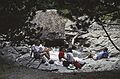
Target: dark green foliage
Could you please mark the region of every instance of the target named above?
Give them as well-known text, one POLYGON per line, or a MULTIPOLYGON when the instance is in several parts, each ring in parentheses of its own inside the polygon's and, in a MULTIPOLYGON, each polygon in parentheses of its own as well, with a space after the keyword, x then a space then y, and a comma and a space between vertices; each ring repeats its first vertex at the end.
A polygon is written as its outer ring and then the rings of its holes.
POLYGON ((120 8, 120 1, 118 0, 54 0, 58 3, 56 3, 57 5, 57 9, 58 9, 60 14, 67 16, 72 15, 76 16, 80 16, 85 14, 92 18, 96 18, 95 17, 97 18, 107 14, 111 14, 112 16, 116 15, 115 13, 117 13, 117 16, 118 16, 120 8))
POLYGON ((72 19, 71 16, 75 16, 78 17, 85 14, 92 18, 99 17, 103 16, 104 15, 112 13, 111 16, 113 16, 113 18, 117 18, 115 17, 119 16, 120 2, 119 0, 1 0, 0 3, 0 25, 2 26, 0 31, 2 31, 7 29, 11 29, 11 27, 16 29, 16 28, 25 26, 26 20, 28 20, 28 16, 29 18, 30 16, 29 21, 32 20, 34 15, 35 15, 35 11, 40 10, 46 11, 44 10, 48 9, 57 9, 60 14, 70 18, 72 19))

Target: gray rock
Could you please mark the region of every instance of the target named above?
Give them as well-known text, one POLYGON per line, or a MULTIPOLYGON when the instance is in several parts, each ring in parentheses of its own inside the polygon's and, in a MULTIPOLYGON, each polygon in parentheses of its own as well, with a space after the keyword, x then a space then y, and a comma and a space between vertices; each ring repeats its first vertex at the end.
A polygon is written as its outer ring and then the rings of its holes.
POLYGON ((33 24, 36 23, 36 26, 32 28, 43 27, 43 30, 40 32, 42 32, 42 36, 39 38, 44 39, 57 39, 57 38, 61 39, 65 38, 65 34, 64 36, 65 32, 65 22, 66 24, 67 20, 61 16, 59 16, 59 13, 58 15, 57 10, 53 10, 55 9, 51 10, 53 9, 49 10, 46 10, 46 12, 41 11, 41 10, 36 12, 36 14, 32 22, 33 24), (53 36, 50 36, 49 34, 52 33, 57 33, 53 36))
MULTIPOLYGON (((120 63, 120 62, 118 62, 120 60, 117 58, 111 58, 107 59, 103 59, 95 61, 92 59, 88 59, 86 60, 86 64, 82 67, 81 71, 83 72, 87 72, 100 71, 106 71, 115 70, 116 67, 115 66, 117 63, 120 63)), ((119 70, 120 67, 118 68, 119 70)), ((120 65, 120 64, 118 64, 119 65, 120 65)), ((118 66, 117 65, 117 67, 118 67, 118 66)))

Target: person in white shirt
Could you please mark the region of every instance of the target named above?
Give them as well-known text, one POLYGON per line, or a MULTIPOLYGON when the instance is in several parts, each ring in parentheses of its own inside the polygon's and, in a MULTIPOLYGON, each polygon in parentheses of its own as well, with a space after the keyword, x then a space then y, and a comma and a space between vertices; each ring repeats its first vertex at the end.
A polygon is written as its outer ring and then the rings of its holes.
POLYGON ((73 57, 74 57, 72 51, 73 50, 69 48, 67 51, 67 56, 66 60, 70 63, 74 62, 75 61, 73 57))
POLYGON ((73 64, 76 68, 76 69, 80 69, 85 63, 86 62, 82 63, 84 62, 80 62, 76 60, 75 60, 73 55, 72 48, 68 48, 67 52, 67 56, 66 59, 69 64, 73 64))
POLYGON ((33 54, 34 52, 34 57, 37 59, 39 59, 43 57, 44 55, 49 61, 50 57, 49 51, 51 51, 51 48, 43 47, 45 46, 40 45, 40 42, 39 41, 35 41, 35 43, 32 47, 32 49, 31 47, 33 54))

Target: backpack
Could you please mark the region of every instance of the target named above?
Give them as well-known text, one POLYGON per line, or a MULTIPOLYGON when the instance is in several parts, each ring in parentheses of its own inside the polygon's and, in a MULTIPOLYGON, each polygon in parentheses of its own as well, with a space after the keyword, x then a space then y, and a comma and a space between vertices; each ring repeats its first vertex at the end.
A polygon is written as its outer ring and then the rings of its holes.
POLYGON ((76 68, 77 69, 81 69, 82 65, 78 62, 77 61, 73 62, 73 63, 76 68))
POLYGON ((51 60, 50 59, 49 64, 54 64, 54 62, 55 61, 51 60))
POLYGON ((68 67, 70 63, 67 61, 63 61, 63 66, 68 67))

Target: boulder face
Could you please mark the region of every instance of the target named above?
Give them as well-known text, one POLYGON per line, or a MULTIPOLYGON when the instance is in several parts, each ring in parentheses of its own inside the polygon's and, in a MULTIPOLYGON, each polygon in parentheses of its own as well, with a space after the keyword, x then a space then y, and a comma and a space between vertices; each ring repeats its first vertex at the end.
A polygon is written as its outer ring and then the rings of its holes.
MULTIPOLYGON (((75 45, 78 50, 82 47, 83 44, 83 50, 79 52, 81 52, 85 55, 87 56, 89 52, 90 53, 97 53, 97 49, 98 50, 104 47, 107 47, 110 53, 111 58, 112 57, 117 56, 115 57, 119 57, 119 54, 120 52, 117 50, 115 48, 112 44, 108 38, 108 37, 105 32, 102 28, 102 26, 98 25, 95 21, 90 27, 88 30, 89 30, 89 33, 83 34, 78 36, 75 40, 75 45)), ((105 28, 107 31, 111 39, 115 44, 119 49, 120 47, 120 41, 119 43, 120 39, 120 28, 119 30, 120 26, 119 28, 120 25, 112 24, 108 26, 105 26, 105 28)), ((71 29, 68 27, 65 28, 68 30, 68 28, 70 32, 69 35, 70 38, 70 34, 72 38, 76 35, 75 32, 70 31, 71 29)), ((71 22, 68 23, 73 25, 75 25, 71 22)), ((82 57, 81 55, 80 57, 84 58, 85 56, 82 57)), ((65 34, 68 35, 68 34, 69 33, 65 34)))
POLYGON ((57 13, 57 10, 48 10, 45 12, 41 11, 37 11, 36 14, 36 15, 33 20, 32 23, 34 24, 35 22, 36 26, 32 28, 43 27, 42 35, 41 38, 44 39, 64 39, 65 37, 64 33, 65 31, 65 27, 66 19, 65 19, 57 13))
MULTIPOLYGON (((87 41, 88 44, 89 42, 90 46, 90 48, 89 46, 87 51, 90 52, 98 52, 96 51, 104 47, 107 47, 110 53, 110 55, 111 57, 116 56, 118 57, 120 52, 118 51, 117 51, 108 38, 106 34, 102 28, 101 26, 95 25, 92 27, 93 28, 89 30, 89 33, 85 34, 84 33, 81 37, 89 39, 87 41), (98 28, 100 29, 97 29, 98 28)), ((120 41, 119 43, 120 39, 120 31, 115 27, 119 27, 118 26, 111 26, 114 27, 115 28, 108 28, 111 27, 110 25, 109 27, 105 27, 107 31, 110 36, 111 39, 119 49, 120 47, 120 41)))
POLYGON ((95 61, 96 60, 91 59, 83 60, 87 63, 82 67, 81 72, 87 72, 100 71, 108 71, 115 70, 119 70, 120 66, 119 68, 120 64, 120 62, 119 64, 120 60, 117 58, 111 58, 107 59, 103 59, 95 61))
MULTIPOLYGON (((0 51, 3 52, 3 55, 0 55, 0 57, 10 60, 14 61, 17 65, 21 65, 31 68, 37 68, 38 66, 38 69, 48 71, 54 71, 62 73, 77 72, 87 72, 102 71, 120 70, 120 59, 115 57, 110 57, 112 58, 106 59, 96 60, 96 61, 90 58, 88 59, 80 59, 76 56, 78 55, 76 55, 75 59, 80 62, 82 63, 86 63, 81 69, 77 70, 72 70, 67 68, 63 66, 62 62, 59 62, 58 56, 59 52, 58 49, 54 48, 53 51, 50 51, 50 55, 52 62, 53 63, 44 63, 40 64, 41 61, 39 60, 34 60, 36 61, 32 60, 31 62, 31 59, 33 59, 33 55, 31 56, 30 57, 30 52, 24 53, 26 54, 21 55, 19 50, 21 49, 22 50, 23 48, 23 51, 27 50, 26 47, 19 47, 15 48, 19 51, 17 51, 12 47, 3 47, 5 48, 0 51), (47 64, 49 65, 46 65, 47 64)), ((73 52, 77 54, 77 53, 81 53, 74 50, 73 52)), ((45 60, 48 62, 49 62, 49 60, 45 60)))

